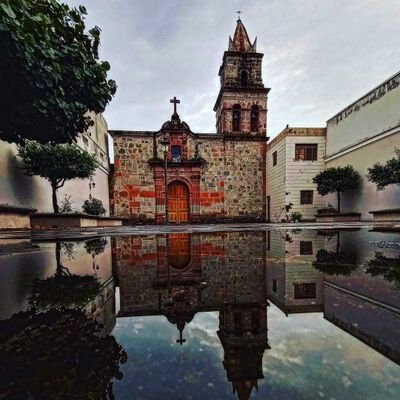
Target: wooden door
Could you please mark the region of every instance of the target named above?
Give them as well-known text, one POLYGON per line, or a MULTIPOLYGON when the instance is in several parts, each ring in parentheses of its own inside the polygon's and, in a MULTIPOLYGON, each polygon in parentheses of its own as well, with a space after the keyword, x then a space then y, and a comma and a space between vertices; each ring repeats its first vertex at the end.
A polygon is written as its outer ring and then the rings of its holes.
POLYGON ((177 269, 182 269, 188 266, 190 262, 191 258, 191 244, 190 235, 185 233, 184 234, 178 233, 180 234, 169 234, 168 239, 169 244, 168 261, 171 266, 177 269))
POLYGON ((189 191, 187 187, 183 182, 176 181, 168 185, 168 207, 169 221, 177 223, 185 222, 189 222, 189 191))

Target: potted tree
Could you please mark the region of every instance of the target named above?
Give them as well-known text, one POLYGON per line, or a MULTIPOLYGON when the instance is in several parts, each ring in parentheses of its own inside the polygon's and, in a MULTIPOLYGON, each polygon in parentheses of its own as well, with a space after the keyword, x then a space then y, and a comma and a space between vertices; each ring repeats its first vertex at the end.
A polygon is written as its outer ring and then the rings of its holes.
POLYGON ((341 212, 341 197, 342 193, 351 190, 357 189, 360 183, 361 177, 359 173, 350 165, 342 167, 332 167, 325 170, 316 175, 313 179, 313 181, 317 186, 317 190, 320 195, 326 195, 330 193, 336 193, 337 199, 337 212, 324 212, 324 209, 316 214, 316 222, 331 222, 354 221, 359 221, 361 214, 354 212, 341 212))
MULTIPOLYGON (((384 190, 388 186, 395 185, 400 186, 400 149, 395 149, 395 154, 396 156, 386 162, 385 164, 375 163, 372 168, 368 168, 368 172, 367 176, 368 180, 376 184, 378 190, 384 190)), ((371 211, 376 221, 396 221, 400 220, 400 208, 392 208, 390 209, 386 209, 371 211)))

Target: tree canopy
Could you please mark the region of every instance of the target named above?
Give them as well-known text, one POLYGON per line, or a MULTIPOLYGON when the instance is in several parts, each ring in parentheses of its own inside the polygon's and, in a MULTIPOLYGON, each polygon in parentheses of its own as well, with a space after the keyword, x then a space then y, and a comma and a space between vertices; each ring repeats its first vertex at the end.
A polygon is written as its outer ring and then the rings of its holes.
POLYGON ((321 195, 325 195, 331 193, 337 193, 338 203, 338 210, 340 213, 340 205, 341 193, 350 190, 356 189, 360 183, 361 175, 350 165, 342 167, 341 166, 328 168, 324 171, 321 172, 314 177, 313 181, 317 186, 318 193, 321 195))
POLYGON ((372 168, 368 168, 368 172, 367 176, 369 181, 374 182, 377 186, 378 190, 382 190, 389 185, 395 184, 400 186, 400 149, 395 149, 396 156, 389 160, 383 165, 379 163, 375 163, 372 168))
POLYGON ((19 155, 22 161, 22 168, 27 176, 37 175, 46 179, 50 182, 53 192, 53 202, 54 212, 58 213, 58 208, 56 191, 63 186, 66 180, 77 179, 84 179, 89 178, 93 175, 97 165, 96 159, 86 151, 81 150, 72 144, 59 144, 55 145, 47 144, 42 144, 32 141, 27 141, 24 145, 19 147, 19 155))
POLYGON ((91 110, 97 113, 103 112, 107 104, 115 93, 117 84, 112 80, 107 80, 107 71, 111 68, 107 61, 99 61, 98 52, 100 40, 100 29, 96 26, 86 32, 84 18, 87 13, 85 7, 72 8, 55 0, 0 0, 0 84, 2 95, 0 99, 0 139, 12 142, 21 143, 25 138, 43 143, 51 142, 56 143, 72 142, 78 134, 87 130, 93 123, 86 113, 91 110))

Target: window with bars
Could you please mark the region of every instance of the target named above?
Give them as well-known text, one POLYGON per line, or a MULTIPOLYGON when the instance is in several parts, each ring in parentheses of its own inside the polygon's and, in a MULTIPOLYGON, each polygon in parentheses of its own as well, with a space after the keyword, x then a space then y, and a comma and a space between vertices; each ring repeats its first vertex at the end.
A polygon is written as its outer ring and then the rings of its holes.
POLYGON ((314 283, 296 283, 298 284, 294 284, 294 298, 297 299, 306 299, 315 298, 316 296, 316 284, 314 283))
POLYGON ((295 147, 295 160, 297 161, 301 160, 308 161, 316 161, 317 159, 318 148, 318 144, 296 144, 295 147))
POLYGON ((312 241, 300 241, 300 255, 312 255, 313 253, 313 248, 312 241))
POLYGON ((277 151, 275 151, 272 156, 273 160, 273 166, 277 165, 277 151))
POLYGON ((302 205, 313 204, 313 191, 311 190, 305 190, 300 192, 300 204, 302 205))

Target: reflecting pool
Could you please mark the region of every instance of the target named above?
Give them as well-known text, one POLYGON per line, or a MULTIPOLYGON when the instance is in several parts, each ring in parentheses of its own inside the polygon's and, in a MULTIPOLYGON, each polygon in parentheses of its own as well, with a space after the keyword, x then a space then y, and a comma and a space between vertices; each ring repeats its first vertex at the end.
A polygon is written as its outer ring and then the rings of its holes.
POLYGON ((86 240, 50 242, 0 239, 0 399, 270 399, 288 400, 307 399, 400 399, 400 234, 359 229, 355 230, 280 230, 234 231, 212 233, 181 233, 103 237, 86 240))

